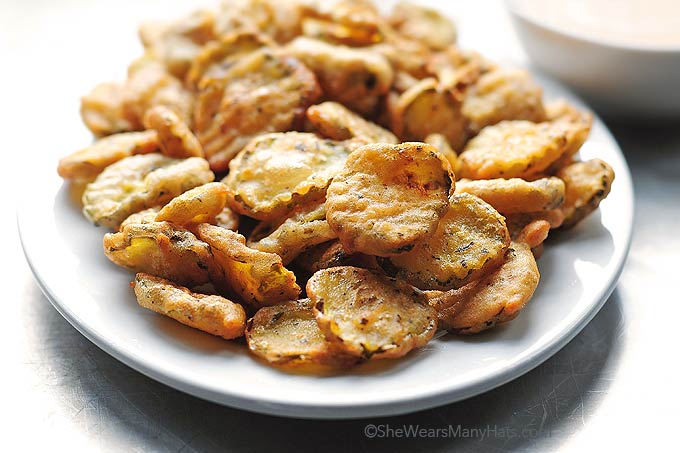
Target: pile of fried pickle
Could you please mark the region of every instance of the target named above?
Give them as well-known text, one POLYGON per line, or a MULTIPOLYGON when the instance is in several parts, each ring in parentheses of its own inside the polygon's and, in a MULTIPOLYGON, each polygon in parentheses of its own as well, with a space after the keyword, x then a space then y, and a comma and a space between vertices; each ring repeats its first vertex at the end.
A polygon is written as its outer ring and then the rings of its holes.
POLYGON ((215 10, 201 10, 173 23, 143 25, 139 32, 146 53, 129 66, 126 81, 100 84, 82 99, 81 115, 97 141, 60 161, 58 171, 63 178, 87 184, 82 197, 84 215, 95 224, 113 230, 103 237, 104 254, 114 263, 135 272, 134 293, 141 306, 227 340, 245 336, 250 352, 271 364, 316 364, 345 368, 367 360, 399 357, 429 342, 438 330, 471 335, 514 319, 531 298, 540 280, 536 261, 550 230, 571 228, 594 210, 609 192, 615 175, 609 165, 598 159, 580 161, 576 154, 590 132, 592 116, 563 101, 544 103, 541 89, 524 70, 501 68, 477 54, 457 47, 455 26, 436 11, 403 2, 385 16, 366 0, 311 1, 229 0, 215 10))

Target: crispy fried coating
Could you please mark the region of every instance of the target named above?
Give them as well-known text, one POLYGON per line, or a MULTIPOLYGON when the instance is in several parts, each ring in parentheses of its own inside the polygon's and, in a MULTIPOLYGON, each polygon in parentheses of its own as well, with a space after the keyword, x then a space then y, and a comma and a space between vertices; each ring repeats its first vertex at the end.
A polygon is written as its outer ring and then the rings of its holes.
POLYGON ((546 106, 546 112, 549 118, 552 123, 562 127, 567 135, 569 144, 560 158, 551 165, 547 171, 550 174, 554 174, 564 167, 572 163, 575 155, 587 139, 592 127, 593 119, 593 115, 589 112, 580 110, 571 104, 563 100, 558 100, 552 102, 546 106))
POLYGON ((403 356, 413 349, 425 345, 433 336, 436 330, 437 318, 436 312, 428 306, 422 294, 409 285, 365 269, 346 266, 320 270, 311 277, 307 284, 307 293, 314 305, 314 310, 319 327, 328 339, 349 354, 366 359, 394 358, 403 356))
POLYGON ((329 44, 321 41, 305 37, 298 37, 285 47, 285 52, 299 59, 313 71, 318 79, 326 99, 340 103, 352 110, 365 115, 374 112, 378 104, 379 97, 388 92, 394 76, 392 68, 387 60, 381 55, 369 50, 329 44))
POLYGON ((426 136, 424 142, 429 144, 435 147, 446 159, 449 163, 454 174, 457 174, 459 165, 458 160, 458 154, 453 149, 449 143, 447 138, 442 134, 437 133, 433 133, 426 136))
POLYGON ((159 211, 156 217, 156 221, 168 221, 179 225, 183 225, 201 223, 213 221, 223 210, 226 204, 227 196, 227 188, 222 182, 212 182, 194 188, 183 193, 173 199, 159 211))
POLYGON ((181 81, 168 73, 164 64, 160 61, 147 54, 131 64, 128 70, 128 78, 125 83, 123 95, 123 111, 126 118, 133 123, 136 129, 141 129, 144 116, 147 110, 159 104, 173 109, 182 121, 191 126, 191 116, 194 101, 193 94, 184 88, 181 81))
POLYGON ((461 111, 461 101, 449 90, 443 89, 433 77, 422 80, 401 94, 394 105, 390 107, 390 117, 392 128, 396 135, 403 140, 410 141, 424 140, 429 134, 436 133, 443 134, 454 149, 461 149, 466 139, 466 120, 461 111))
POLYGON ((255 137, 263 133, 285 131, 292 129, 302 118, 307 107, 313 103, 321 94, 314 74, 295 58, 278 56, 269 49, 264 48, 246 55, 224 70, 223 77, 217 78, 201 79, 194 115, 195 123, 195 132, 204 149, 213 170, 218 171, 226 170, 231 159, 255 137))
POLYGON ((561 208, 565 217, 562 228, 570 228, 574 226, 597 208, 602 200, 609 194, 615 175, 611 166, 600 159, 593 159, 583 162, 576 162, 561 169, 556 175, 564 181, 566 188, 565 201, 561 208))
POLYGON ((247 245, 253 248, 264 252, 275 253, 281 257, 284 265, 287 264, 304 251, 313 246, 333 239, 337 237, 325 218, 325 207, 323 201, 319 204, 310 206, 296 212, 277 226, 266 223, 263 223, 253 231, 253 237, 247 245))
POLYGON ((265 0, 231 0, 221 2, 216 19, 216 28, 218 35, 223 36, 231 32, 257 30, 266 34, 278 42, 286 42, 301 33, 300 24, 302 18, 303 2, 295 1, 265 0))
POLYGON ((474 334, 491 328, 497 324, 507 322, 515 318, 530 299, 538 285, 540 275, 534 257, 528 244, 513 241, 506 255, 505 262, 496 270, 486 275, 480 280, 469 284, 461 288, 448 291, 431 299, 429 304, 437 310, 440 325, 450 331, 460 334, 474 334))
POLYGON ((302 34, 307 37, 335 44, 360 47, 375 44, 383 39, 377 27, 368 29, 356 27, 317 18, 308 17, 302 20, 302 34))
POLYGON ((156 131, 161 152, 166 156, 175 158, 204 157, 204 153, 201 145, 186 123, 180 119, 173 109, 162 105, 150 108, 146 112, 143 121, 146 128, 156 131))
POLYGON ((511 231, 514 240, 527 244, 532 249, 539 247, 547 239, 551 226, 547 220, 539 219, 540 220, 535 220, 529 223, 525 226, 516 234, 511 231))
POLYGON ((207 10, 197 10, 179 20, 169 24, 146 23, 141 26, 139 30, 140 38, 146 50, 156 58, 163 62, 168 72, 179 79, 183 79, 190 67, 192 62, 199 54, 203 46, 216 38, 215 21, 215 13, 207 10))
POLYGON ((158 135, 153 131, 146 131, 142 132, 127 132, 110 135, 99 139, 89 146, 61 159, 58 166, 58 173, 62 178, 76 180, 92 180, 110 165, 134 154, 145 154, 158 151, 159 147, 158 135))
POLYGON ((328 189, 326 201, 327 221, 348 252, 360 252, 373 255, 388 256, 404 253, 433 234, 448 205, 448 194, 452 189, 453 181, 448 164, 433 146, 422 143, 403 143, 398 145, 382 144, 366 145, 354 151, 347 160, 344 170, 334 178, 328 189))
POLYGON ((495 124, 507 120, 525 120, 533 122, 541 122, 547 120, 542 98, 542 90, 534 81, 528 72, 524 70, 505 68, 497 68, 480 76, 466 93, 462 108, 462 112, 470 122, 469 126, 474 135, 486 126, 495 124))
POLYGON ((107 257, 114 263, 135 272, 142 272, 162 277, 185 286, 195 286, 209 282, 209 271, 213 265, 213 258, 209 245, 198 239, 189 231, 179 226, 164 222, 151 222, 142 224, 129 223, 119 232, 105 234, 103 241, 104 251, 107 257))
POLYGON ((195 88, 199 86, 201 79, 218 79, 222 77, 227 69, 239 59, 252 52, 265 46, 274 46, 274 43, 264 34, 247 29, 249 30, 241 30, 221 36, 219 40, 212 41, 201 48, 195 59, 191 62, 191 66, 186 77, 187 83, 191 86, 195 88))
POLYGON ((131 214, 147 208, 162 205, 184 192, 197 186, 210 182, 214 179, 214 174, 209 170, 207 162, 201 158, 192 158, 184 160, 177 160, 154 153, 127 157, 109 166, 91 183, 86 187, 82 198, 84 215, 95 224, 117 229, 121 222, 131 214))
POLYGON ((555 122, 534 123, 527 121, 503 121, 495 125, 486 127, 474 138, 468 142, 459 158, 461 163, 460 176, 464 178, 476 179, 513 178, 533 179, 533 175, 539 174, 567 152, 582 144, 581 137, 582 127, 571 123, 555 122))
POLYGON ((325 365, 340 365, 349 366, 358 360, 341 351, 325 338, 317 323, 310 299, 301 299, 259 309, 253 318, 248 321, 246 332, 246 338, 250 352, 270 363, 294 365, 309 363, 325 365))
POLYGON ((503 214, 542 211, 558 208, 564 201, 565 193, 565 186, 562 180, 556 177, 550 177, 529 181, 518 178, 506 179, 472 180, 461 180, 457 182, 456 193, 467 193, 477 196, 492 206, 498 211, 503 214))
POLYGON ((326 102, 312 106, 307 109, 306 116, 315 128, 322 135, 334 140, 345 140, 356 139, 356 144, 385 143, 396 144, 398 141, 395 135, 380 126, 365 119, 340 104, 333 102, 326 102))
POLYGON ((562 207, 544 211, 540 211, 506 214, 506 224, 513 238, 516 238, 518 233, 522 231, 526 226, 534 222, 541 221, 547 222, 551 229, 559 228, 564 223, 564 213, 562 207))
POLYGON ((455 25, 448 19, 437 11, 433 9, 406 2, 399 2, 393 10, 388 22, 401 34, 411 39, 422 42, 434 49, 441 50, 450 46, 456 42, 457 32, 455 25))
POLYGON ((471 281, 479 278, 501 264, 510 241, 510 237, 503 218, 495 209, 480 199, 470 194, 457 194, 452 196, 448 210, 439 223, 433 236, 427 240, 416 245, 412 251, 398 256, 377 260, 384 270, 390 275, 401 278, 423 290, 446 290, 460 287, 471 281))
POLYGON ((354 46, 365 46, 380 41, 382 37, 382 29, 383 21, 377 8, 371 1, 361 0, 333 0, 320 2, 316 1, 309 2, 301 1, 303 11, 302 34, 333 43, 354 46), (310 25, 307 21, 316 21, 310 25))
POLYGON ((81 98, 81 102, 80 113, 83 121, 95 136, 99 137, 139 129, 141 125, 129 119, 124 112, 124 96, 125 88, 123 84, 117 83, 107 82, 99 84, 93 88, 91 92, 81 98))
POLYGON ((273 220, 287 216, 297 207, 322 199, 331 180, 341 171, 350 151, 340 142, 322 139, 311 133, 290 132, 263 135, 253 140, 230 164, 230 171, 224 181, 229 190, 229 206, 242 214, 261 220, 273 220))
POLYGON ((196 228, 198 237, 210 245, 217 266, 212 278, 214 284, 227 287, 237 294, 247 303, 256 308, 264 306, 274 305, 280 302, 298 298, 301 289, 296 283, 296 276, 284 267, 280 257, 272 253, 263 252, 247 247, 245 237, 233 231, 209 224, 199 224, 196 228))
POLYGON ((156 217, 161 208, 159 207, 153 207, 132 214, 125 219, 119 226, 119 231, 123 231, 127 225, 138 224, 146 224, 156 222, 156 217))
POLYGON ((246 317, 245 311, 242 306, 218 295, 206 295, 193 292, 168 280, 144 273, 137 273, 134 282, 134 291, 139 305, 155 312, 169 317, 183 324, 229 340, 243 336, 245 331, 246 317))

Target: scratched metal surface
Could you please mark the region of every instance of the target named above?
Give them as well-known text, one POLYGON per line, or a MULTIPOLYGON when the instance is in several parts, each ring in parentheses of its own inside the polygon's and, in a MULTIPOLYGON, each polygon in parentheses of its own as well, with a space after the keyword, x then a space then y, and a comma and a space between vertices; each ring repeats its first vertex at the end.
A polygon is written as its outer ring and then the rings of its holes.
MULTIPOLYGON (((3 248, 3 322, 0 332, 2 353, 0 425, 7 429, 2 441, 6 451, 48 448, 57 451, 303 451, 313 449, 317 451, 587 451, 642 447, 658 452, 675 433, 680 420, 677 409, 680 399, 675 383, 677 336, 673 317, 679 301, 677 260, 680 255, 680 133, 676 124, 645 125, 609 123, 632 168, 636 192, 636 228, 632 250, 619 284, 601 312, 570 344, 537 369, 498 389, 460 403, 400 417, 349 421, 308 421, 277 418, 230 409, 188 396, 142 376, 104 353, 79 334, 53 308, 41 294, 23 260, 10 211, 2 214, 2 238, 10 238, 3 248), (408 426, 426 429, 419 437, 398 437, 397 430, 408 426), (365 432, 369 424, 392 437, 369 438, 365 432)), ((29 82, 39 82, 46 73, 36 72, 42 63, 16 49, 40 49, 40 41, 23 41, 33 25, 69 18, 59 12, 85 3, 73 0, 45 12, 47 2, 20 2, 0 14, 0 30, 6 30, 0 45, 12 44, 1 53, 16 58, 13 73, 3 75, 2 99, 17 109, 2 108, 0 125, 14 125, 2 134, 9 145, 25 146, 26 121, 34 107, 19 106, 29 82)), ((63 77, 63 88, 49 95, 73 107, 73 92, 83 91, 82 82, 63 77)), ((23 181, 22 175, 13 171, 2 180, 4 190, 23 181)), ((506 27, 504 15, 490 14, 498 27, 506 27)), ((99 7, 89 6, 83 15, 100 15, 99 7)), ((10 164, 29 166, 29 160, 10 158, 10 164)), ((119 25, 101 23, 105 33, 119 25)), ((50 71, 58 75, 65 70, 51 64, 50 71)), ((61 48, 77 41, 62 37, 61 48)), ((59 133, 45 124, 46 133, 59 133)), ((94 69, 89 76, 102 78, 94 69)))

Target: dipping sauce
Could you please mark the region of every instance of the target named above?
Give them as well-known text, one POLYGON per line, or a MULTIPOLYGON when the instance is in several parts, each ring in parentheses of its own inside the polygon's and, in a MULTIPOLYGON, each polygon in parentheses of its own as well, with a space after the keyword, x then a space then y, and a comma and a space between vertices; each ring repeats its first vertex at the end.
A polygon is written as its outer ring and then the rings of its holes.
POLYGON ((680 0, 516 0, 510 2, 520 13, 533 20, 567 32, 616 44, 641 46, 659 48, 680 48, 680 0))

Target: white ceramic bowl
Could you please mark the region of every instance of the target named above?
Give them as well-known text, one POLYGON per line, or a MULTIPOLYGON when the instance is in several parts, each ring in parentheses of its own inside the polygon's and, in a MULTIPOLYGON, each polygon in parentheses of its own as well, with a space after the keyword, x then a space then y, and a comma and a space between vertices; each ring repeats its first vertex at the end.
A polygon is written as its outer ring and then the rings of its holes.
POLYGON ((516 0, 506 0, 507 5, 519 38, 530 58, 536 66, 567 84, 589 101, 596 110, 601 114, 639 118, 680 117, 680 48, 640 46, 621 44, 578 34, 565 29, 558 29, 527 14, 516 0))

